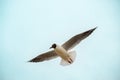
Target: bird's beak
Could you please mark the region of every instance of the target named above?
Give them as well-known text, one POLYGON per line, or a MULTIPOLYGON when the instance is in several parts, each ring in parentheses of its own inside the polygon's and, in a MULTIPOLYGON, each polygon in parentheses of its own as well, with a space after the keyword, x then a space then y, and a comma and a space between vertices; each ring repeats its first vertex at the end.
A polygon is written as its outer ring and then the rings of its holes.
POLYGON ((53 47, 48 48, 51 49, 53 47))

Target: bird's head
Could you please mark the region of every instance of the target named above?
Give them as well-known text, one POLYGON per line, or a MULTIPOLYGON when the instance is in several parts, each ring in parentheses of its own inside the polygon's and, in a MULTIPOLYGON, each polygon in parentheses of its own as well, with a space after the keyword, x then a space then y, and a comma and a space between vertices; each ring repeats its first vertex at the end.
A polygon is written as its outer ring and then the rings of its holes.
POLYGON ((53 48, 55 49, 57 45, 54 43, 50 48, 50 49, 53 48))

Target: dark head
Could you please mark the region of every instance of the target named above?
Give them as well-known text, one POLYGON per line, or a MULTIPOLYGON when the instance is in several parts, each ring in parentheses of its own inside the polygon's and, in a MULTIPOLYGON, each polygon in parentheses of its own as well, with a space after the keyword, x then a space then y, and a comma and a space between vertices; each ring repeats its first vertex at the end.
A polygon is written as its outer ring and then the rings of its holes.
POLYGON ((49 48, 51 49, 52 48, 56 48, 56 44, 54 44, 49 48))

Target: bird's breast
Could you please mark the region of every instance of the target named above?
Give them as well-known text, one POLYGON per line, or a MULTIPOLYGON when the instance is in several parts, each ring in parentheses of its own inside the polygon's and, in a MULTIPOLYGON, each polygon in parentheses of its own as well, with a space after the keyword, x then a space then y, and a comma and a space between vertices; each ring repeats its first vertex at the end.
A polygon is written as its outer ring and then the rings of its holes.
POLYGON ((66 50, 61 46, 57 46, 55 49, 56 54, 60 55, 59 56, 65 60, 68 59, 69 56, 66 50))

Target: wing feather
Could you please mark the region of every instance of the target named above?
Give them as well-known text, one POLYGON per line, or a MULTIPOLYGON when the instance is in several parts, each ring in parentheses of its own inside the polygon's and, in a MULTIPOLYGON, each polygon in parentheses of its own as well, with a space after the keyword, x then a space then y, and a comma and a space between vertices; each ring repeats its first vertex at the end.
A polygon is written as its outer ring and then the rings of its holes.
POLYGON ((91 29, 89 30, 74 36, 63 44, 62 47, 66 49, 67 50, 69 50, 76 46, 78 44, 84 39, 90 35, 96 28, 91 29))
POLYGON ((45 53, 41 54, 29 61, 30 62, 41 62, 47 60, 54 59, 52 58, 57 58, 59 56, 54 52, 56 51, 51 50, 53 51, 49 51, 45 53))

